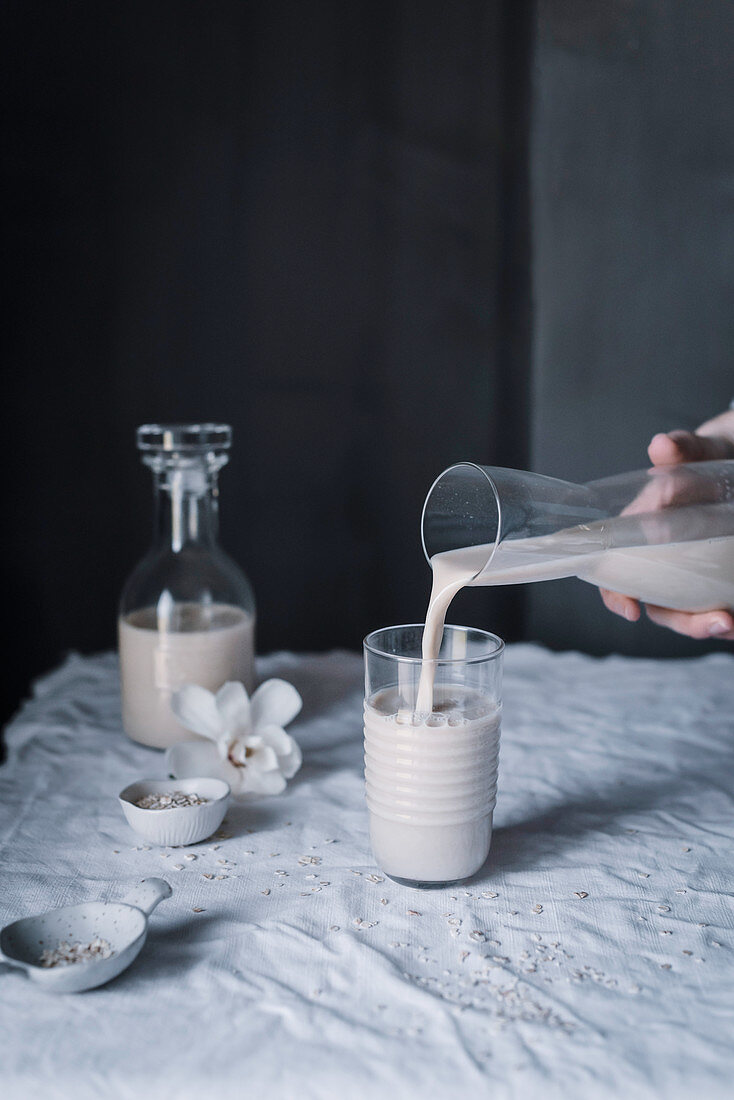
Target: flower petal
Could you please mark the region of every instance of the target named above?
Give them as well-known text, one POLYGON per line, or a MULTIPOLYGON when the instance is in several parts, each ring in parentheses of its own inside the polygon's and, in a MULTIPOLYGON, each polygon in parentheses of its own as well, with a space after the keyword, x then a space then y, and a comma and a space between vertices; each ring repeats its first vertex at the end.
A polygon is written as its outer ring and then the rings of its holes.
POLYGON ((261 742, 268 745, 274 749, 278 756, 287 755, 291 750, 291 745, 292 739, 280 726, 268 724, 259 726, 257 732, 261 742))
POLYGON ((279 771, 260 771, 249 768, 240 769, 243 774, 243 783, 240 789, 240 794, 261 795, 278 795, 286 788, 286 781, 279 771))
POLYGON ((242 732, 248 732, 251 728, 251 707, 249 698, 243 684, 237 681, 231 681, 225 683, 216 694, 216 704, 221 720, 222 726, 232 735, 242 732))
POLYGON ((238 773, 243 770, 235 767, 227 761, 221 759, 216 746, 207 742, 198 740, 174 744, 166 751, 165 762, 166 771, 178 779, 208 777, 224 779, 234 789, 234 785, 238 780, 238 773))
POLYGON ((210 692, 196 684, 185 684, 171 696, 171 708, 181 724, 188 729, 212 740, 218 740, 222 731, 222 722, 217 708, 215 696, 210 692))
POLYGON ((229 743, 226 755, 233 762, 244 766, 246 762, 246 745, 244 740, 239 739, 229 743))
POLYGON ((256 728, 261 725, 273 725, 284 727, 297 716, 302 706, 302 698, 294 686, 281 679, 272 679, 263 683, 254 693, 251 700, 252 727, 256 728))
POLYGON ((291 751, 289 755, 279 757, 279 763, 282 774, 288 779, 292 778, 298 771, 302 764, 302 753, 300 747, 294 739, 290 738, 292 745, 291 751))
POLYGON ((246 765, 248 769, 260 772, 279 770, 279 759, 277 754, 274 749, 267 745, 263 745, 247 757, 246 765))
POLYGON ((265 726, 259 728, 258 732, 264 742, 272 746, 278 754, 278 766, 286 779, 290 779, 300 769, 302 762, 302 754, 300 748, 294 738, 289 735, 278 726, 265 726))

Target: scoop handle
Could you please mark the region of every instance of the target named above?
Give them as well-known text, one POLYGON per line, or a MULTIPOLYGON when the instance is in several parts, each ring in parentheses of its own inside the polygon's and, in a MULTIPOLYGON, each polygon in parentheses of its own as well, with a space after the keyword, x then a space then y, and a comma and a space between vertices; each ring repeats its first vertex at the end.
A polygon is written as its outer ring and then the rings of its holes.
POLYGON ((171 896, 172 889, 168 882, 160 878, 148 878, 137 883, 122 900, 123 904, 136 907, 149 916, 160 902, 171 896))

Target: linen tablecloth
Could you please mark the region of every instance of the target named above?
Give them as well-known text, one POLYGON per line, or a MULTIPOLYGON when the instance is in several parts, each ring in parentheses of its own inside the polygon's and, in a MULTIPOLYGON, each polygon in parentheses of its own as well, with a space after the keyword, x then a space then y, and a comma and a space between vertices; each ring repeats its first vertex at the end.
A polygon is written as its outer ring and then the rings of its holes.
POLYGON ((384 877, 370 856, 362 777, 361 661, 356 654, 277 655, 260 662, 260 677, 279 675, 297 684, 306 705, 291 731, 304 749, 304 766, 282 796, 231 808, 220 836, 185 850, 149 848, 128 828, 115 797, 131 779, 164 777, 162 754, 134 745, 121 732, 115 656, 72 657, 43 680, 7 730, 8 760, 0 771, 1 922, 89 899, 120 898, 135 879, 162 875, 175 891, 153 914, 147 946, 130 969, 106 987, 81 995, 49 996, 17 972, 0 973, 0 1094, 4 1098, 276 1097, 289 1098, 578 1097, 731 1097, 734 1090, 734 906, 732 872, 734 821, 734 657, 720 654, 671 662, 555 654, 533 646, 507 650, 499 793, 492 850, 485 868, 464 887, 413 891, 384 877))

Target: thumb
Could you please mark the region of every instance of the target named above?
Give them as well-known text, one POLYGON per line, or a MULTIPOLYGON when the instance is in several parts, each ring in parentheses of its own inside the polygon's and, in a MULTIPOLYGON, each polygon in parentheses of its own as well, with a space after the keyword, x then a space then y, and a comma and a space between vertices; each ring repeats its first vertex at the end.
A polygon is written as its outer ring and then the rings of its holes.
POLYGON ((677 430, 667 433, 659 433, 653 437, 648 447, 648 455, 653 465, 662 465, 711 460, 728 457, 729 449, 725 440, 715 436, 705 436, 683 430, 677 430))

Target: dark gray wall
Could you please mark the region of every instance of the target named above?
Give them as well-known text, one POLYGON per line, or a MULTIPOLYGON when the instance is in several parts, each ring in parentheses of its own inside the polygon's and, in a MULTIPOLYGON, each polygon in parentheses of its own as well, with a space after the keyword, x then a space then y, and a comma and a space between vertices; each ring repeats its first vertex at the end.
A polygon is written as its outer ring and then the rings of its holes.
MULTIPOLYGON (((422 617, 430 580, 418 540, 424 491, 442 467, 462 457, 584 480, 645 463, 645 442, 657 429, 697 423, 731 397, 734 7, 724 2, 581 0, 321 3, 163 0, 159 3, 11 0, 5 5, 0 74, 7 116, 5 225, 10 322, 3 331, 10 384, 4 421, 12 470, 4 505, 5 627, 13 642, 3 661, 3 710, 13 709, 32 676, 55 664, 69 647, 89 651, 113 645, 118 591, 149 538, 150 485, 132 446, 135 425, 151 419, 226 419, 235 428, 234 460, 222 476, 222 539, 253 579, 260 606, 260 649, 356 647, 368 628, 422 617)), ((553 645, 655 654, 687 651, 671 634, 613 620, 590 587, 566 582, 519 591, 472 592, 459 599, 451 617, 553 645)))
MULTIPOLYGON (((734 6, 726 0, 695 4, 674 0, 604 0, 539 0, 533 84, 532 210, 534 329, 531 462, 534 470, 579 481, 646 466, 646 446, 653 433, 679 427, 692 428, 727 406, 734 394, 734 61, 734 6)), ((600 611, 596 591, 576 581, 534 587, 529 594, 528 634, 552 646, 649 654, 702 653, 701 644, 689 643, 647 623, 632 625, 600 611)))
MULTIPOLYGON (((6 358, 14 387, 6 412, 12 469, 2 553, 10 578, 6 628, 17 639, 4 670, 6 710, 13 707, 32 675, 56 663, 66 649, 92 650, 112 646, 119 588, 149 539, 151 481, 134 452, 134 426, 155 419, 225 419, 234 425, 233 461, 221 478, 223 542, 250 575, 258 598, 260 649, 357 647, 369 628, 423 616, 431 577, 420 548, 419 521, 423 495, 441 467, 466 455, 512 464, 527 457, 524 392, 528 330, 520 327, 528 277, 523 239, 529 6, 469 0, 458 4, 253 2, 62 3, 13 0, 7 5, 1 69, 8 115, 8 228, 13 297, 6 358)), ((510 609, 515 596, 484 594, 465 613, 517 634, 523 623, 510 609)))

